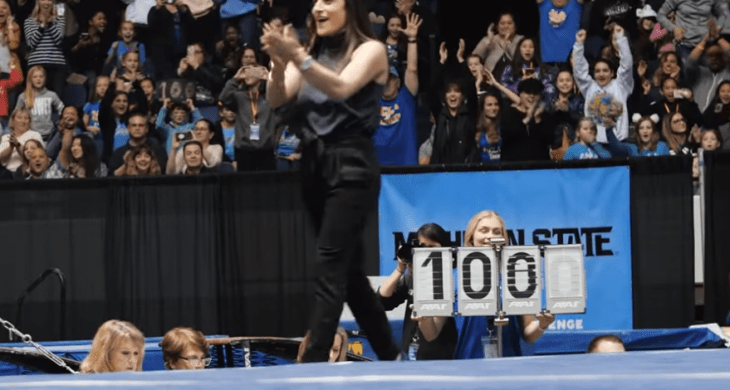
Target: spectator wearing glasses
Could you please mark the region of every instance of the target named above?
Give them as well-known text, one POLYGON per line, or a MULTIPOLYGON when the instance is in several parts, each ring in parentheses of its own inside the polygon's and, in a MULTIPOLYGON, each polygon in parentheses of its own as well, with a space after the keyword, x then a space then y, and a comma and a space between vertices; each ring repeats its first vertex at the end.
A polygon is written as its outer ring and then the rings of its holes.
POLYGON ((670 77, 666 77, 661 81, 660 90, 661 98, 646 106, 646 104, 640 107, 642 115, 649 116, 656 114, 661 120, 666 115, 676 112, 681 112, 688 121, 690 127, 697 125, 702 125, 702 114, 698 107, 697 103, 692 99, 692 93, 690 89, 679 88, 677 80, 670 77))
POLYGON ((223 147, 218 144, 211 144, 211 141, 214 136, 214 126, 208 119, 201 119, 196 122, 190 134, 191 139, 184 142, 177 136, 173 138, 172 151, 166 169, 166 174, 193 173, 202 173, 209 172, 220 165, 223 157, 223 147), (189 147, 192 144, 198 147, 189 147))
POLYGON ((701 140, 701 132, 700 127, 696 125, 690 130, 686 119, 681 112, 676 112, 669 115, 665 115, 662 121, 662 135, 664 139, 669 147, 671 155, 679 155, 681 154, 690 155, 696 152, 701 140))
POLYGON ((208 353, 209 345, 204 335, 199 331, 186 327, 176 327, 166 333, 160 345, 162 348, 164 364, 166 368, 170 370, 191 369, 203 369, 210 364, 211 360, 208 353))
MULTIPOLYGON (((153 163, 147 160, 143 161, 142 168, 137 167, 135 171, 150 172, 153 174, 159 174, 159 167, 165 167, 167 163, 167 155, 163 147, 153 138, 148 137, 148 127, 146 117, 144 113, 134 112, 127 118, 128 140, 124 145, 114 150, 110 158, 109 169, 110 173, 126 166, 134 166, 136 162, 130 160, 128 153, 140 147, 144 146, 146 154, 152 157, 153 163), (149 169, 151 165, 158 165, 157 169, 149 169)), ((119 176, 130 170, 122 170, 114 175, 119 176)))

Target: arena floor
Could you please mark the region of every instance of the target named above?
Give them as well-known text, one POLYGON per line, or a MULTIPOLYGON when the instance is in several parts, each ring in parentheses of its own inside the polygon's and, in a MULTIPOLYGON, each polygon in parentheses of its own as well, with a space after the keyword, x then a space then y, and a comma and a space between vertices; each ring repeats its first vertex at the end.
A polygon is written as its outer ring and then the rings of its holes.
POLYGON ((406 389, 588 389, 638 388, 645 389, 690 388, 694 389, 727 388, 730 381, 730 350, 726 349, 635 352, 608 355, 584 354, 495 359, 490 361, 482 360, 422 362, 381 362, 295 365, 272 367, 214 369, 199 371, 168 371, 86 375, 24 376, 4 377, 0 389, 73 389, 94 388, 117 389, 171 388, 180 389, 217 389, 240 388, 273 389, 334 389, 338 388, 357 389, 391 388, 406 389))

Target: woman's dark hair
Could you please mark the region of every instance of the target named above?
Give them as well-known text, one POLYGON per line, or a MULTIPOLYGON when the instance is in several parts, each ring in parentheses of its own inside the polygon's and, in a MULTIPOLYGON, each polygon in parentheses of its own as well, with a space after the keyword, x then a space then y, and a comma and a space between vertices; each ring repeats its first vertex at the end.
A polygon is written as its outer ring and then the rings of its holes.
POLYGON ((605 58, 599 57, 594 60, 594 61, 590 69, 591 75, 591 77, 595 78, 595 70, 596 66, 600 63, 605 63, 614 74, 614 78, 615 77, 617 69, 616 64, 611 61, 605 58))
POLYGON ((684 133, 678 134, 674 133, 671 128, 673 118, 677 115, 679 115, 686 119, 686 117, 679 111, 665 114, 662 120, 662 135, 670 150, 674 151, 676 153, 680 153, 682 146, 686 141, 689 133, 688 128, 684 133))
POLYGON ((143 81, 148 81, 154 86, 152 87, 156 87, 156 83, 152 78, 146 77, 141 80, 140 81, 140 86, 143 81))
POLYGON ((428 223, 421 226, 417 232, 417 236, 422 236, 428 239, 439 243, 443 247, 447 247, 451 246, 451 243, 449 235, 441 226, 435 223, 428 223))
POLYGON ((223 31, 226 32, 229 28, 233 28, 236 30, 237 34, 240 34, 240 30, 237 24, 236 23, 226 22, 225 21, 223 31))
POLYGON ((502 18, 503 17, 507 15, 508 15, 512 18, 513 22, 515 25, 515 31, 517 28, 517 21, 515 20, 515 16, 512 12, 508 11, 503 11, 505 12, 500 13, 496 21, 495 26, 497 25, 502 18))
MULTIPOLYGON (((146 142, 142 144, 134 147, 130 150, 129 159, 134 160, 136 156, 145 153, 151 157, 151 161, 149 171, 146 175, 160 175, 162 171, 156 156, 150 147, 146 142)), ((132 167, 132 172, 126 172, 127 175, 137 175, 141 174, 136 170, 136 162, 133 168, 132 167)))
POLYGON ((661 54, 659 58, 659 63, 655 72, 652 78, 652 84, 657 87, 661 87, 663 79, 670 76, 663 73, 662 66, 669 56, 674 56, 680 69, 680 75, 683 68, 682 58, 676 52, 668 51, 661 54))
MULTIPOLYGON (((380 37, 379 37, 382 42, 385 42, 387 37, 388 37, 389 33, 387 26, 390 20, 394 18, 398 18, 401 22, 401 27, 404 29, 407 23, 405 18, 401 15, 394 11, 385 18, 386 23, 385 24, 380 37)), ((407 43, 407 37, 403 34, 399 34, 398 41, 398 45, 401 46, 401 43, 407 43)))
POLYGON ((702 137, 704 137, 704 134, 708 132, 710 132, 714 134, 719 144, 719 147, 722 147, 723 143, 723 138, 721 133, 718 129, 712 128, 708 128, 702 133, 702 137))
POLYGON ((662 77, 659 84, 659 88, 662 89, 663 89, 665 83, 671 81, 675 83, 675 87, 679 87, 679 84, 677 80, 668 75, 666 75, 662 77))
POLYGON ((491 145, 498 143, 501 137, 499 130, 499 116, 494 120, 490 120, 486 119, 483 113, 484 109, 484 105, 488 97, 495 98, 500 109, 499 114, 501 117, 502 107, 502 100, 497 92, 490 91, 480 97, 479 101, 480 105, 478 110, 480 114, 477 120, 476 132, 475 137, 477 143, 483 132, 486 136, 491 145))
POLYGON ((202 118, 195 122, 196 123, 202 122, 206 123, 210 132, 213 133, 215 132, 215 126, 213 123, 213 122, 206 118, 202 118))
POLYGON ((239 61, 239 66, 243 66, 243 58, 247 50, 253 51, 256 62, 256 64, 261 64, 261 56, 258 50, 255 48, 245 43, 241 48, 240 56, 239 61))
MULTIPOLYGON (((641 140, 637 135, 636 139, 636 143, 639 150, 644 150, 655 151, 658 143, 660 139, 660 132, 658 128, 656 123, 648 116, 644 116, 635 122, 635 126, 637 134, 641 125, 646 121, 650 123, 652 130, 652 136, 647 144, 642 144, 641 140)), ((668 115, 671 116, 671 114, 668 115)))
POLYGON ((459 91, 463 94, 464 90, 462 83, 458 81, 454 80, 447 82, 442 92, 442 97, 445 102, 445 96, 450 90, 455 89, 459 91))
POLYGON ((72 138, 72 145, 74 140, 79 139, 83 155, 81 160, 76 162, 83 167, 87 178, 96 176, 96 173, 100 165, 100 160, 95 142, 91 137, 80 133, 72 138))
MULTIPOLYGON (((343 67, 349 60, 356 47, 370 39, 376 39, 371 29, 370 24, 369 17, 363 1, 357 0, 345 0, 345 4, 346 18, 344 28, 344 54, 339 58, 337 68, 343 67)), ((311 16, 307 19, 307 28, 309 35, 308 48, 308 52, 316 54, 319 50, 322 37, 317 36, 315 22, 311 16)))
POLYGON ((176 103, 173 103, 169 110, 169 114, 172 114, 173 111, 179 109, 183 110, 187 113, 189 114, 190 113, 190 109, 186 104, 178 102, 174 102, 176 103))
POLYGON ((541 68, 539 45, 537 39, 530 37, 522 37, 517 44, 513 58, 512 65, 512 72, 513 76, 516 80, 520 80, 522 77, 522 70, 524 65, 528 65, 532 64, 532 68, 535 69, 541 68), (520 48, 523 43, 528 40, 533 42, 534 50, 533 58, 529 61, 525 60, 521 53, 520 48))
POLYGON ((730 84, 730 80, 722 80, 718 85, 715 90, 712 100, 712 105, 714 105, 720 102, 719 95, 720 89, 723 85, 730 84))
MULTIPOLYGON (((125 91, 119 90, 114 90, 114 94, 110 102, 112 105, 114 101, 119 95, 125 95, 127 98, 127 109, 125 115, 124 113, 125 116, 129 114, 130 110, 130 106, 131 106, 129 93, 125 91)), ((123 122, 126 122, 126 118, 124 118, 123 122)))
POLYGON ((83 115, 83 111, 78 107, 74 105, 66 105, 61 111, 61 116, 63 116, 63 112, 68 109, 72 109, 76 112, 77 118, 77 122, 76 120, 75 126, 83 131, 87 130, 86 129, 82 119, 83 115))
POLYGON ((109 77, 110 76, 102 75, 98 75, 94 82, 94 86, 89 92, 89 102, 100 102, 103 98, 103 96, 98 96, 96 90, 97 85, 100 79, 103 77, 107 79, 109 83, 108 85, 107 92, 108 93, 110 88, 108 87, 111 85, 111 81, 109 77))
POLYGON ((185 143, 182 149, 183 149, 183 153, 188 146, 192 145, 196 145, 200 148, 201 152, 203 151, 203 147, 201 143, 199 141, 195 140, 190 140, 186 142, 185 143))
POLYGON ((205 49, 202 43, 198 42, 192 42, 194 43, 190 43, 189 46, 195 46, 200 49, 204 59, 204 64, 205 62, 205 61, 208 57, 208 54, 205 49))

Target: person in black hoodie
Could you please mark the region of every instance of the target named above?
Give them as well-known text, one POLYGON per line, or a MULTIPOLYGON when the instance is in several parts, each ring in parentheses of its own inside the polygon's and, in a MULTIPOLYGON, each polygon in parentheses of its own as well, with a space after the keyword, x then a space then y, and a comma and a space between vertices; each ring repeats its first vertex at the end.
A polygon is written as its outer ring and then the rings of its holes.
POLYGON ((156 6, 150 9, 148 16, 149 34, 151 38, 148 46, 150 55, 148 59, 152 61, 154 68, 154 79, 158 81, 176 77, 175 71, 181 58, 186 55, 187 46, 191 40, 194 30, 194 19, 190 11, 182 2, 178 1, 171 3, 164 0, 156 0, 156 6))
POLYGON ((667 76, 661 81, 660 90, 662 98, 646 106, 646 100, 642 101, 642 105, 641 112, 642 116, 650 116, 657 113, 661 121, 665 115, 677 112, 681 112, 686 120, 689 128, 702 125, 702 114, 697 104, 693 99, 692 93, 690 89, 680 89, 676 80, 671 77, 667 76))
MULTIPOLYGON (((403 334, 401 346, 401 352, 409 354, 409 360, 439 360, 453 359, 457 342, 458 334, 454 317, 418 317, 412 315, 413 296, 411 292, 413 288, 413 278, 412 259, 402 259, 398 257, 396 268, 377 291, 378 295, 383 306, 387 311, 393 310, 406 301, 406 308, 403 323, 403 334)), ((447 247, 451 245, 449 234, 440 226, 434 223, 427 223, 419 228, 417 235, 419 245, 425 247, 447 247)))
MULTIPOLYGON (((103 150, 98 151, 102 157, 102 161, 108 165, 112 154, 114 150, 126 144, 129 138, 128 132, 126 126, 129 114, 134 110, 147 113, 148 108, 147 101, 141 87, 137 87, 131 93, 123 90, 116 90, 115 84, 111 84, 107 93, 101 101, 99 111, 99 123, 103 140, 103 150)), ((128 84, 127 89, 132 90, 132 84, 128 84)))
POLYGON ((703 123, 706 128, 713 129, 728 128, 728 123, 730 123, 730 80, 723 80, 717 87, 713 99, 703 114, 703 123))
POLYGON ((450 82, 445 88, 443 106, 436 118, 436 127, 434 132, 433 149, 430 161, 431 164, 452 164, 473 162, 475 145, 474 140, 476 126, 474 116, 469 110, 465 102, 465 96, 460 82, 450 82))
POLYGON ((520 98, 520 102, 506 108, 501 119, 502 138, 503 138, 501 161, 517 161, 550 160, 550 147, 553 143, 555 136, 554 132, 555 126, 551 116, 545 112, 545 105, 539 100, 545 86, 536 78, 528 78, 518 83, 518 91, 520 98))

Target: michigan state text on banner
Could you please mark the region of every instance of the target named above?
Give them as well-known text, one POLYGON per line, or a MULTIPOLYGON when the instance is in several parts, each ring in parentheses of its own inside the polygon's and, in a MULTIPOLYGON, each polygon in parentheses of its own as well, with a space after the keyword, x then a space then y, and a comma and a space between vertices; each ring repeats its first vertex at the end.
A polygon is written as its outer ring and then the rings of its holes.
POLYGON ((587 290, 586 314, 558 315, 550 330, 603 330, 632 328, 632 303, 629 172, 629 167, 607 167, 574 169, 401 174, 383 174, 379 207, 380 275, 389 275, 396 265, 394 260, 396 247, 406 241, 416 241, 416 230, 425 223, 436 222, 449 232, 454 246, 462 246, 466 224, 473 215, 482 210, 495 210, 504 218, 510 245, 583 244, 587 290))

